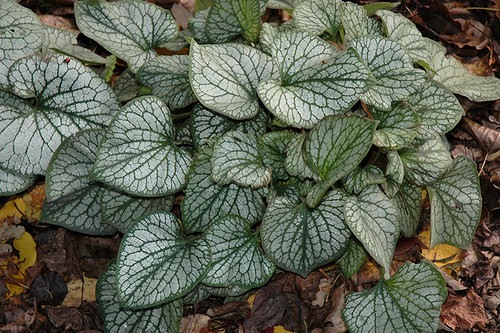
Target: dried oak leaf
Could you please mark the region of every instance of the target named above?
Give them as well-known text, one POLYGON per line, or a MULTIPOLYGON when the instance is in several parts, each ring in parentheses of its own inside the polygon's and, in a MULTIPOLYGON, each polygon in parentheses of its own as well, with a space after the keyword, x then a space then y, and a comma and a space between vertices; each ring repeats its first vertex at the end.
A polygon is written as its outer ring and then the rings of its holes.
POLYGON ((463 297, 456 295, 450 294, 443 305, 440 320, 445 324, 453 329, 460 328, 471 330, 475 326, 485 329, 489 321, 486 313, 483 309, 483 300, 470 288, 467 295, 463 297))

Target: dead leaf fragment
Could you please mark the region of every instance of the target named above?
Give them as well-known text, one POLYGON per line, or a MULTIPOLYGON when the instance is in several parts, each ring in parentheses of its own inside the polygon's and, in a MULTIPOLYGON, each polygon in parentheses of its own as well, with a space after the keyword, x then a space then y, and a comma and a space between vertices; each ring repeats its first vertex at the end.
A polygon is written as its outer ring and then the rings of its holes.
POLYGON ((180 333, 198 333, 202 331, 202 329, 208 326, 210 322, 210 317, 206 315, 201 314, 198 314, 194 315, 190 315, 182 318, 180 323, 179 332, 180 333))
POLYGON ((466 296, 449 295, 445 303, 443 304, 440 318, 443 323, 454 329, 458 327, 463 329, 472 330, 476 325, 484 330, 489 321, 486 313, 483 309, 483 300, 470 288, 466 296))
POLYGON ((494 154, 500 150, 500 132, 496 130, 483 125, 481 125, 465 117, 464 119, 466 126, 464 126, 465 130, 470 133, 486 152, 490 154, 494 154))

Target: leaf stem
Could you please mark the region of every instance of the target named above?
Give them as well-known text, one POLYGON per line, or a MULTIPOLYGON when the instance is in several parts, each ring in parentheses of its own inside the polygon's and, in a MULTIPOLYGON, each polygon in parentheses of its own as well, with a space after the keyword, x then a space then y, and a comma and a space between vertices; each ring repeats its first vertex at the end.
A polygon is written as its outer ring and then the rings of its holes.
POLYGON ((364 111, 367 115, 367 116, 369 119, 373 119, 374 121, 374 118, 368 108, 366 104, 362 101, 360 101, 362 107, 364 111))

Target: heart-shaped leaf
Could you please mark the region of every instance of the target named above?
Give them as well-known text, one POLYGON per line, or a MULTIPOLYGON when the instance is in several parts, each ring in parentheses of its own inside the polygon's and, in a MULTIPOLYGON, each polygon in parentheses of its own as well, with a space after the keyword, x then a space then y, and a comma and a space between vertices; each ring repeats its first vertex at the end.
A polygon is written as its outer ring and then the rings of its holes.
POLYGON ((200 104, 198 104, 193 107, 190 124, 190 130, 194 140, 194 144, 197 149, 204 145, 212 138, 219 137, 232 130, 238 130, 244 133, 258 137, 264 134, 266 130, 266 115, 264 110, 260 109, 259 113, 252 119, 240 121, 232 119, 214 112, 204 107, 200 104))
POLYGON ((102 223, 106 223, 111 225, 118 229, 120 232, 125 233, 130 226, 136 221, 144 216, 157 211, 170 211, 174 203, 174 197, 172 196, 153 198, 136 197, 115 191, 105 189, 102 193, 100 200, 102 216, 102 223))
POLYGON ((368 104, 382 110, 390 110, 392 102, 404 99, 416 91, 425 81, 425 72, 414 68, 410 59, 401 45, 396 42, 380 36, 365 36, 356 38, 350 42, 350 46, 357 50, 362 59, 367 65, 376 79, 376 83, 369 90, 362 94, 361 99, 368 104))
POLYGON ((399 153, 405 169, 405 175, 410 182, 416 185, 421 186, 434 183, 437 179, 447 171, 452 162, 450 154, 439 137, 435 137, 418 145, 403 149, 400 150, 399 153))
POLYGON ((212 179, 223 186, 232 182, 242 186, 250 186, 253 188, 263 187, 269 183, 271 179, 271 169, 264 166, 262 155, 259 153, 257 140, 251 136, 238 131, 232 131, 227 133, 218 140, 215 143, 211 160, 212 170, 212 179))
POLYGON ((216 287, 204 285, 203 283, 199 283, 198 285, 185 295, 183 297, 183 301, 185 305, 192 304, 198 304, 205 299, 212 295, 220 297, 236 297, 240 295, 244 294, 250 290, 244 287, 237 286, 223 287, 216 287))
POLYGON ((304 157, 302 148, 305 140, 307 136, 306 132, 294 135, 289 141, 286 150, 285 168, 288 173, 301 179, 309 178, 314 179, 317 181, 321 181, 321 177, 313 171, 311 169, 307 164, 304 157))
POLYGON ((390 265, 393 257, 396 244, 400 231, 399 214, 392 200, 385 195, 377 185, 372 185, 364 189, 359 196, 346 198, 344 210, 345 221, 355 236, 363 245, 368 252, 385 270, 385 278, 390 278, 390 265))
POLYGON ((389 112, 372 109, 371 113, 375 120, 379 120, 380 122, 374 135, 374 145, 384 148, 394 149, 398 149, 409 145, 416 136, 420 126, 419 118, 415 111, 405 102, 399 103, 389 112))
MULTIPOLYGON (((305 159, 307 163, 315 173, 319 174, 327 184, 321 188, 325 191, 338 180, 343 177, 351 171, 358 165, 368 152, 371 146, 374 132, 378 122, 373 120, 354 115, 346 116, 340 115, 326 117, 315 126, 309 133, 304 144, 304 151, 305 159)), ((316 200, 308 199, 310 205, 314 206, 321 197, 320 195, 316 195, 316 200)))
POLYGON ((215 286, 230 286, 234 285, 249 288, 255 288, 267 282, 273 273, 275 268, 274 264, 262 251, 259 244, 259 240, 256 234, 252 232, 251 225, 247 220, 235 215, 229 215, 215 221, 206 231, 205 237, 210 247, 212 255, 212 262, 211 267, 203 281, 204 284, 215 286))
POLYGON ((116 229, 111 225, 101 223, 100 198, 103 189, 95 184, 87 187, 80 189, 54 201, 44 202, 40 222, 61 226, 70 230, 91 235, 110 235, 116 233, 116 229))
POLYGON ((335 37, 341 25, 340 8, 339 8, 343 1, 337 0, 304 0, 297 5, 293 12, 294 22, 295 26, 300 29, 316 35, 321 35, 322 33, 327 32, 333 37, 335 37))
POLYGON ((177 299, 154 308, 138 310, 127 309, 120 307, 119 300, 116 288, 116 262, 114 260, 108 264, 107 268, 99 277, 96 288, 96 292, 99 305, 99 310, 104 323, 104 327, 107 332, 119 333, 120 332, 158 332, 173 333, 179 331, 179 326, 183 312, 183 304, 181 299, 177 299))
POLYGON ((293 134, 289 132, 271 132, 264 135, 258 139, 259 151, 262 155, 264 164, 272 169, 272 175, 274 179, 287 179, 289 176, 286 171, 284 165, 286 155, 285 154, 285 148, 290 140, 293 136, 293 134))
POLYGON ((205 28, 207 36, 212 43, 221 43, 226 42, 241 34, 244 38, 250 42, 255 42, 258 38, 260 27, 261 5, 259 0, 242 0, 238 1, 232 0, 217 0, 214 4, 208 11, 205 28))
POLYGON ((355 273, 357 273, 366 260, 368 255, 362 244, 354 238, 350 238, 347 249, 345 253, 336 261, 340 268, 343 274, 346 279, 350 279, 355 273))
POLYGON ((103 130, 85 130, 77 133, 64 140, 54 154, 49 164, 46 179, 47 202, 43 205, 40 221, 65 227, 71 230, 83 233, 101 235, 112 234, 117 231, 113 226, 101 223, 100 196, 103 189, 97 185, 90 183, 89 178, 93 163, 95 162, 97 147, 103 135, 103 130))
POLYGON ((75 17, 78 27, 86 36, 95 40, 109 51, 127 62, 132 71, 136 72, 145 62, 157 56, 155 48, 159 47, 176 37, 178 33, 178 27, 169 11, 150 3, 143 1, 100 2, 90 0, 74 2, 75 17))
POLYGON ((281 120, 292 126, 311 128, 325 116, 344 112, 354 105, 359 98, 360 94, 364 92, 372 82, 373 77, 355 50, 351 48, 344 51, 338 51, 331 45, 319 38, 302 31, 287 29, 278 33, 270 47, 271 54, 274 60, 278 64, 281 81, 271 80, 260 82, 257 91, 259 96, 268 109, 281 120))
POLYGON ((444 134, 452 130, 458 123, 465 113, 463 108, 457 98, 440 84, 432 80, 428 80, 416 93, 412 94, 406 103, 406 108, 411 108, 418 116, 420 123, 419 137, 429 138, 435 133, 444 134))
POLYGON ((136 97, 141 85, 137 80, 134 73, 129 69, 127 68, 118 78, 114 85, 113 89, 117 96, 120 102, 128 102, 136 97))
POLYGON ((399 190, 395 194, 393 198, 396 208, 398 209, 401 223, 401 233, 404 237, 409 238, 414 237, 420 222, 422 195, 422 189, 405 182, 399 186, 399 190))
POLYGON ((468 158, 459 155, 453 162, 453 163, 447 172, 431 185, 427 186, 431 205, 431 247, 443 243, 447 243, 454 246, 465 249, 469 247, 480 219, 481 211, 481 193, 478 178, 477 166, 473 161, 468 158))
POLYGON ((211 179, 211 169, 210 160, 213 152, 213 148, 209 144, 200 150, 194 161, 188 176, 188 184, 181 204, 181 208, 184 226, 187 233, 198 232, 203 232, 214 220, 229 214, 239 215, 253 224, 259 221, 263 214, 264 206, 261 197, 258 192, 247 187, 241 187, 235 184, 219 185, 211 179))
POLYGON ((0 168, 0 196, 9 196, 23 191, 32 185, 36 180, 37 176, 28 175, 28 176, 23 175, 11 172, 4 169, 0 168))
POLYGON ((74 60, 66 63, 63 56, 37 54, 33 56, 22 58, 14 63, 9 71, 9 79, 13 91, 19 98, 12 95, 7 99, 0 101, 0 105, 2 116, 0 120, 0 165, 6 169, 23 174, 45 174, 49 162, 53 154, 64 138, 81 130, 106 126, 118 109, 118 100, 109 86, 91 69, 74 60), (36 104, 32 105, 27 101, 22 101, 21 98, 32 98, 36 99, 36 104))
POLYGON ((478 76, 471 74, 454 56, 447 56, 442 47, 437 42, 424 38, 427 45, 428 53, 428 58, 425 60, 433 71, 434 74, 433 79, 439 82, 452 92, 461 95, 465 96, 470 99, 477 102, 490 101, 500 99, 500 79, 493 76, 485 77, 478 76))
POLYGON ((399 155, 396 151, 392 150, 387 152, 386 158, 388 163, 387 163, 385 175, 389 178, 392 179, 395 183, 400 184, 403 182, 404 174, 404 166, 402 161, 399 155))
POLYGON ((137 79, 144 85, 152 88, 152 94, 159 97, 172 109, 182 108, 196 101, 196 98, 191 88, 189 80, 189 69, 188 56, 184 55, 173 55, 171 56, 162 56, 154 58, 142 66, 137 73, 137 79))
POLYGON ((345 224, 342 210, 346 195, 341 189, 334 189, 326 195, 317 207, 313 209, 308 208, 304 202, 297 205, 285 197, 278 197, 270 202, 262 220, 261 232, 262 245, 266 252, 280 268, 305 276, 315 268, 335 260, 343 254, 347 245, 351 233, 345 224))
POLYGON ((171 213, 153 213, 132 225, 124 236, 121 243, 117 261, 117 286, 121 307, 142 308, 151 307, 180 297, 188 292, 205 276, 210 264, 210 248, 207 242, 202 238, 194 239, 188 239, 183 235, 175 215, 171 213))
POLYGON ((42 38, 43 32, 40 20, 36 14, 30 10, 12 1, 2 1, 0 5, 0 38, 0 87, 6 88, 10 85, 7 77, 10 66, 17 60, 23 57, 33 54, 40 49, 42 42, 42 38))
POLYGON ((420 60, 427 59, 427 51, 426 42, 423 40, 422 35, 413 22, 402 15, 388 10, 378 10, 376 13, 383 21, 385 29, 388 38, 402 45, 407 53, 411 57, 412 62, 416 63, 420 60))
POLYGON ((42 25, 43 31, 42 53, 59 53, 67 55, 79 60, 80 61, 87 64, 100 65, 110 64, 111 60, 100 56, 88 49, 77 45, 77 40, 78 32, 60 29, 45 25, 42 25))
POLYGON ((208 108, 231 118, 240 120, 254 118, 259 111, 259 103, 256 91, 257 86, 260 81, 266 80, 276 77, 275 65, 270 57, 257 49, 241 44, 207 45, 200 45, 193 41, 190 48, 189 63, 189 75, 193 90, 200 102, 208 108))
POLYGON ((381 184, 385 182, 385 179, 383 171, 375 165, 368 165, 363 168, 357 168, 348 174, 343 181, 344 187, 348 193, 358 194, 365 188, 370 185, 377 184, 381 184))
POLYGON ((135 99, 122 108, 111 123, 99 147, 97 159, 92 172, 91 178, 102 182, 130 194, 142 196, 162 196, 177 192, 185 186, 186 181, 185 177, 191 164, 192 159, 189 153, 178 147, 174 144, 173 139, 175 130, 168 107, 159 98, 152 96, 147 96, 135 99))
MULTIPOLYGON (((192 31, 193 37, 197 42, 202 43, 210 43, 209 37, 206 32, 206 22, 209 10, 209 8, 193 13, 195 14, 189 19, 188 28, 192 31)), ((217 27, 217 30, 222 30, 217 33, 219 34, 223 34, 224 30, 217 27)))
POLYGON ((374 288, 357 293, 347 295, 346 302, 342 315, 350 332, 356 333, 361 332, 401 333, 414 332, 436 332, 438 328, 439 318, 441 307, 447 296, 446 284, 443 277, 431 264, 424 262, 417 264, 406 262, 393 277, 385 281, 381 280, 374 288))
POLYGON ((382 29, 378 22, 368 16, 366 9, 362 6, 349 2, 344 2, 340 7, 340 13, 342 25, 344 32, 344 41, 348 42, 357 37, 362 36, 373 36, 382 35, 382 29))
POLYGON ((68 138, 59 146, 49 164, 46 175, 46 196, 48 201, 52 201, 70 194, 84 188, 88 187, 90 183, 89 176, 96 158, 97 148, 104 134, 104 130, 84 130, 68 138))

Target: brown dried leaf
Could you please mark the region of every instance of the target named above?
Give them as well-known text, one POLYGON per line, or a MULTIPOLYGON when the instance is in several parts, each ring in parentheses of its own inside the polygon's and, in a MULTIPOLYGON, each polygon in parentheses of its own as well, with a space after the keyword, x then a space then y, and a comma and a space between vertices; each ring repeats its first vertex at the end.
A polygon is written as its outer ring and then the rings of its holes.
POLYGON ((495 130, 479 124, 467 118, 464 118, 466 124, 465 128, 476 140, 487 153, 493 154, 500 151, 500 131, 495 130))
POLYGON ((470 288, 467 295, 463 297, 451 294, 448 297, 445 303, 443 304, 440 318, 442 322, 453 329, 460 328, 471 330, 475 326, 485 329, 489 321, 486 313, 483 309, 483 300, 470 288))
POLYGON ((197 333, 201 331, 201 330, 209 325, 210 321, 210 317, 206 315, 200 314, 196 314, 194 315, 190 315, 182 318, 180 324, 179 333, 197 333))

